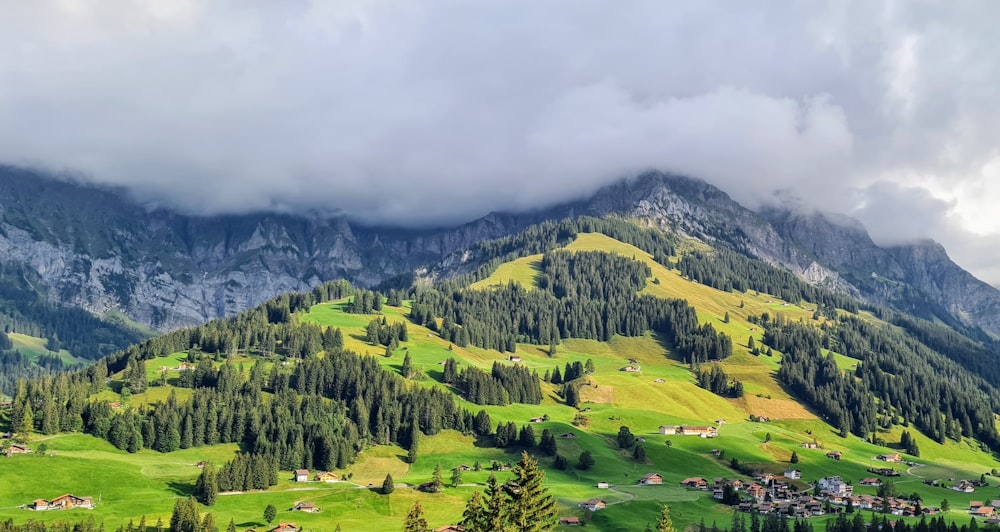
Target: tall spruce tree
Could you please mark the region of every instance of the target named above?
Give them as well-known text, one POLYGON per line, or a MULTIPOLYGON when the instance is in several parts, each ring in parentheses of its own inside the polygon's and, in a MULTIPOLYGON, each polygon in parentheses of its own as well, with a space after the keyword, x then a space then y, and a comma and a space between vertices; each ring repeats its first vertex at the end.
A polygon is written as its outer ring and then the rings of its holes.
POLYGON ((424 512, 420 501, 416 501, 411 508, 405 519, 403 529, 404 532, 429 532, 428 522, 424 516, 424 512))
POLYGON ((519 531, 537 531, 550 530, 556 526, 556 503, 544 485, 545 472, 538 468, 537 460, 530 456, 526 452, 522 452, 521 460, 512 468, 512 477, 504 486, 504 490, 510 502, 510 522, 519 531))

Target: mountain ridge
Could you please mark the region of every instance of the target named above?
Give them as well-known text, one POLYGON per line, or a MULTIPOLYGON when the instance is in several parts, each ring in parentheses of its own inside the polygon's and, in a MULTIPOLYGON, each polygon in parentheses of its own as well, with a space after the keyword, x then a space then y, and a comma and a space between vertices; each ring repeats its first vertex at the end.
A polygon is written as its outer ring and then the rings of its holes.
POLYGON ((721 244, 768 263, 784 266, 807 281, 876 304, 886 305, 951 324, 978 327, 1000 336, 1000 292, 954 264, 940 245, 919 244, 884 248, 875 245, 861 225, 838 216, 817 213, 805 214, 771 208, 756 212, 741 206, 719 188, 697 179, 652 172, 606 186, 589 198, 524 213, 496 213, 450 228, 418 229, 368 227, 346 218, 266 213, 207 217, 185 215, 160 208, 150 210, 127 198, 122 190, 60 181, 36 172, 0 166, 0 251, 6 262, 26 265, 45 282, 49 301, 80 307, 100 315, 115 308, 142 324, 166 331, 234 314, 280 293, 306 290, 320 282, 342 278, 367 287, 433 264, 444 273, 477 259, 469 253, 477 242, 512 234, 538 222, 582 215, 629 217, 680 235, 721 244))

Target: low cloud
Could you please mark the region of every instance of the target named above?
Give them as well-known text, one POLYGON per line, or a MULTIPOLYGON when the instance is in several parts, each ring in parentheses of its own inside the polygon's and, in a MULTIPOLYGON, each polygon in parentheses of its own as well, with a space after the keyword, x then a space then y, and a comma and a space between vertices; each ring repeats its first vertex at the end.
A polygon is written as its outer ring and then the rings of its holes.
POLYGON ((804 207, 859 214, 882 242, 931 236, 942 240, 959 262, 992 281, 1000 281, 979 243, 1000 233, 1000 218, 983 198, 1000 197, 995 146, 1000 145, 1000 101, 994 95, 1000 76, 994 27, 1000 5, 985 1, 946 5, 918 2, 837 2, 790 5, 731 2, 663 3, 440 1, 409 3, 374 1, 225 2, 209 0, 78 2, 0 0, 0 162, 78 173, 90 180, 127 186, 139 198, 198 213, 304 209, 343 212, 367 222, 418 225, 463 221, 490 211, 526 209, 580 197, 615 179, 651 168, 697 176, 715 184, 751 207, 794 196, 804 207))

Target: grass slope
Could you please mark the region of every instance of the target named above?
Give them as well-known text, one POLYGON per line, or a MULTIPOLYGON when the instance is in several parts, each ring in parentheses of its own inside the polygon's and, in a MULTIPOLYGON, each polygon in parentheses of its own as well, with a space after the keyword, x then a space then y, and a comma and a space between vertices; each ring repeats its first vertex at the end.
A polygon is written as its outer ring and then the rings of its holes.
MULTIPOLYGON (((639 249, 599 234, 582 234, 566 249, 607 251, 642 260, 650 266, 653 275, 644 292, 661 297, 685 298, 696 307, 699 318, 735 338, 735 354, 722 364, 726 371, 746 384, 747 395, 740 400, 723 399, 696 386, 690 368, 674 359, 662 340, 652 333, 636 338, 616 337, 608 342, 575 339, 563 340, 554 359, 543 346, 519 344, 517 350, 523 364, 542 373, 569 362, 593 360, 596 370, 581 390, 586 426, 572 424, 579 411, 564 405, 552 385, 543 384, 544 399, 541 405, 479 406, 457 399, 465 408, 487 410, 494 423, 512 421, 522 426, 532 417, 548 415, 548 421, 532 425, 537 436, 545 427, 558 435, 573 433, 574 439, 557 438, 560 453, 574 464, 581 451, 590 451, 597 461, 592 469, 555 470, 551 458, 541 457, 549 489, 558 500, 560 515, 579 515, 599 530, 640 530, 657 520, 661 504, 670 504, 676 528, 692 527, 702 520, 728 527, 732 510, 717 504, 707 493, 685 489, 678 483, 687 476, 738 477, 727 465, 730 458, 761 465, 779 474, 788 466, 792 451, 797 453, 805 481, 836 474, 857 483, 876 462, 872 457, 891 451, 851 436, 843 438, 787 393, 773 378, 781 356, 752 356, 745 342, 752 336, 758 344, 763 332, 746 318, 765 312, 784 314, 789 319, 811 320, 812 309, 764 294, 722 292, 687 280, 639 249), (658 426, 665 424, 708 424, 724 418, 719 439, 659 435, 658 426), (615 445, 615 436, 622 425, 646 440, 647 462, 639 465, 615 445), (604 497, 610 507, 591 516, 576 506, 589 497, 604 497), (663 486, 637 486, 638 479, 653 470, 665 476, 663 486), (643 369, 635 374, 618 370, 634 357, 643 369), (842 450, 845 459, 836 461, 826 457, 828 450, 842 450), (768 423, 748 422, 749 414, 769 416, 768 423), (806 450, 801 444, 815 439, 823 448, 806 450), (611 489, 595 488, 600 480, 613 484, 611 489), (720 450, 725 458, 714 457, 712 450, 720 450)), ((346 530, 398 530, 413 500, 421 500, 432 528, 457 522, 468 496, 489 477, 486 470, 463 473, 463 486, 425 495, 401 485, 390 497, 370 491, 390 472, 398 484, 415 485, 429 480, 436 464, 443 466, 447 481, 454 466, 515 462, 520 452, 480 446, 469 436, 446 431, 421 440, 418 462, 404 463, 405 450, 390 445, 366 449, 355 464, 337 473, 351 481, 331 484, 289 482, 290 472, 283 472, 281 484, 266 492, 223 495, 212 509, 222 525, 234 518, 239 528, 263 527, 262 510, 269 503, 279 508, 278 521, 293 521, 312 530, 332 530, 338 523, 346 530), (296 501, 315 501, 323 511, 315 515, 287 511, 296 501)), ((99 497, 102 503, 91 513, 111 526, 146 513, 148 522, 168 517, 175 498, 189 494, 197 474, 196 461, 225 462, 237 449, 229 445, 184 450, 166 455, 145 451, 132 456, 86 435, 61 435, 45 440, 56 456, 20 456, 0 460, 0 476, 11 489, 0 490, 0 518, 57 520, 75 517, 74 513, 35 513, 15 508, 39 497, 52 497, 66 492, 99 497)), ((374 316, 345 314, 343 300, 321 304, 295 316, 296 321, 343 329, 347 349, 375 356, 387 370, 399 372, 405 351, 418 371, 415 386, 441 386, 441 361, 454 356, 460 364, 486 368, 507 357, 497 351, 453 346, 425 328, 408 323, 409 340, 387 358, 383 347, 364 342, 365 327, 374 316)), ((968 501, 993 499, 995 488, 967 494, 923 484, 928 479, 975 478, 996 466, 996 461, 972 442, 938 444, 912 430, 923 456, 895 482, 902 493, 919 493, 927 506, 950 500, 949 519, 966 522, 968 501)), ((474 285, 484 290, 511 281, 533 286, 541 256, 530 256, 502 265, 494 275, 474 285)), ((168 382, 179 375, 175 368, 188 354, 176 353, 147 363, 148 377, 155 380, 166 367, 168 382)), ((163 400, 174 390, 182 400, 191 390, 157 386, 130 398, 134 405, 163 400)), ((388 321, 406 320, 408 304, 383 309, 388 321)), ((840 367, 849 371, 857 361, 834 352, 840 367)), ((899 428, 878 435, 887 442, 899 442, 899 428)), ((105 390, 99 397, 119 401, 118 394, 105 390)), ((859 493, 874 493, 874 488, 858 487, 859 493)), ((812 522, 822 529, 822 518, 812 522)))

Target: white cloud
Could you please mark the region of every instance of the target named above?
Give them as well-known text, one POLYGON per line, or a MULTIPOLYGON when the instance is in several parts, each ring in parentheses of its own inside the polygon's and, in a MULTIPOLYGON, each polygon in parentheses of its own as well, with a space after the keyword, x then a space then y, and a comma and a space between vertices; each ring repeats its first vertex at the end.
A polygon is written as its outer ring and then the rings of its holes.
POLYGON ((941 235, 960 262, 975 270, 985 256, 965 235, 996 238, 1000 220, 992 206, 1000 198, 996 146, 1000 144, 1000 101, 994 96, 1000 77, 994 24, 1000 5, 986 1, 949 4, 914 2, 745 3, 739 2, 457 1, 238 2, 229 0, 0 1, 0 161, 78 171, 97 181, 128 185, 142 198, 156 198, 197 213, 274 208, 340 209, 364 220, 395 223, 430 223, 468 219, 491 210, 527 208, 580 196, 625 174, 651 167, 691 174, 714 183, 751 206, 770 200, 776 191, 797 195, 805 205, 843 212, 877 204, 882 207, 858 211, 884 240, 941 235), (932 208, 953 232, 913 217, 924 207, 932 208), (918 209, 905 207, 916 198, 930 199, 918 209))

